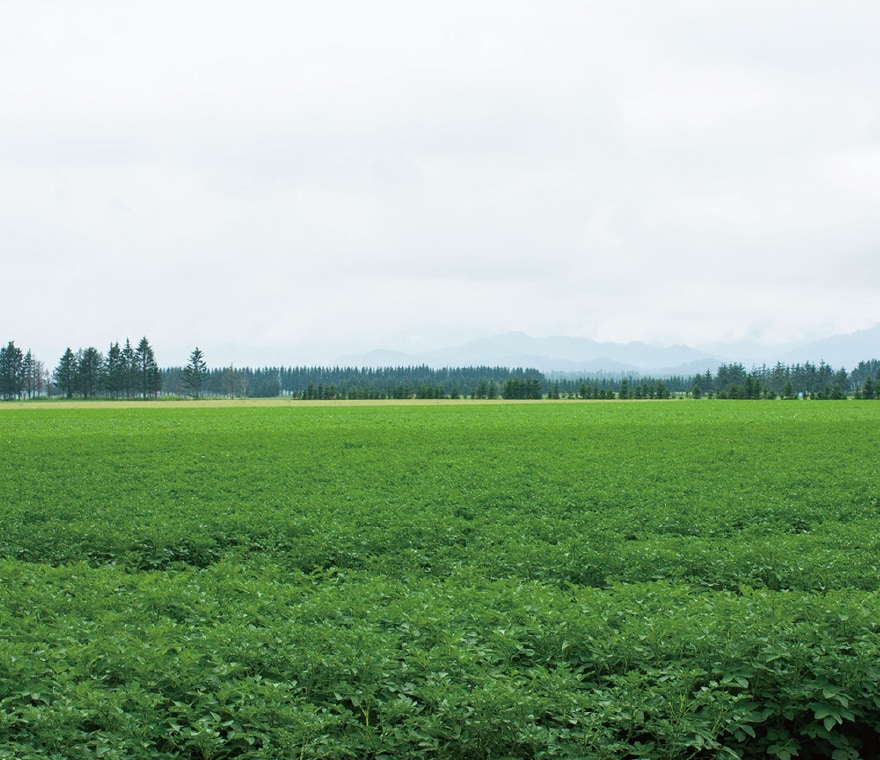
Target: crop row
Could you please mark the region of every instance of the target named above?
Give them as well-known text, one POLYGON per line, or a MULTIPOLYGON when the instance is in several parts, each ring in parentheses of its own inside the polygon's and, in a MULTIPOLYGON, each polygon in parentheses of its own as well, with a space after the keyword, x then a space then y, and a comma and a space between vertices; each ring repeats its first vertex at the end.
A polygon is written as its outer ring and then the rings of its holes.
POLYGON ((499 756, 683 757, 700 750, 783 754, 781 745, 838 749, 871 740, 877 730, 878 624, 874 595, 864 593, 711 593, 663 582, 597 589, 460 578, 449 584, 430 579, 406 583, 361 573, 292 577, 284 570, 267 566, 257 575, 225 563, 202 571, 126 573, 118 569, 78 565, 58 568, 6 562, 2 595, 4 653, 0 675, 0 755, 146 757, 198 755, 207 757, 332 756, 490 757, 499 756))
POLYGON ((8 429, 0 487, 5 507, 0 522, 0 556, 58 565, 82 560, 140 570, 208 566, 222 559, 247 563, 259 555, 305 573, 337 567, 393 574, 446 577, 464 568, 487 575, 602 587, 616 581, 687 580, 725 589, 745 585, 782 589, 877 588, 880 497, 874 460, 877 442, 873 415, 853 406, 829 414, 772 416, 740 406, 650 405, 619 405, 459 408, 167 410, 23 412, 8 429))
POLYGON ((851 757, 868 756, 880 737, 878 566, 877 415, 869 405, 627 404, 542 404, 531 405, 125 409, 25 409, 0 412, 0 748, 4 757, 707 757, 851 757))

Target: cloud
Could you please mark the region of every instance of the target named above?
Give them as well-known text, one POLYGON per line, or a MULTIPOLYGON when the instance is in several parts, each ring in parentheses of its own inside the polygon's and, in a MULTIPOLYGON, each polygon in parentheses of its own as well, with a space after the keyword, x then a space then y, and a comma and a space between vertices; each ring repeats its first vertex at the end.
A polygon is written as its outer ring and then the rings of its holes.
POLYGON ((874 85, 880 62, 872 34, 880 13, 871 3, 704 3, 454 2, 431 6, 401 2, 303 4, 202 2, 106 3, 11 3, 0 31, 0 244, 10 252, 6 276, 21 285, 0 304, 6 337, 54 354, 69 342, 100 343, 131 329, 183 359, 194 344, 265 357, 324 346, 364 350, 515 329, 537 334, 564 333, 626 340, 705 341, 759 330, 769 337, 854 329, 879 321, 876 312, 880 121, 874 85))

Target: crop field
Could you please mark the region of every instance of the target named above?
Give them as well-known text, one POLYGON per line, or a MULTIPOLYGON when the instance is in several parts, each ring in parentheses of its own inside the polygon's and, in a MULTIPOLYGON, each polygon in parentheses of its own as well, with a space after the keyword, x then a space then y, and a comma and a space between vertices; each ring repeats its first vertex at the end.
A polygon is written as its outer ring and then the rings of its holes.
POLYGON ((880 404, 852 402, 566 402, 366 405, 276 405, 0 406, 0 758, 819 758, 875 757, 880 753, 880 404))

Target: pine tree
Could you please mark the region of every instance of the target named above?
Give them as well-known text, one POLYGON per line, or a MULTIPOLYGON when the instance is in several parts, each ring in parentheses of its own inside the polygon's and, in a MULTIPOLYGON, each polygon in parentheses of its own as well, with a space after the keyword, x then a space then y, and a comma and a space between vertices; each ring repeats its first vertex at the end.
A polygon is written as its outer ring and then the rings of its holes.
POLYGON ((200 397, 202 393, 202 388, 208 375, 208 371, 203 352, 197 346, 190 355, 189 360, 189 364, 183 369, 181 380, 183 388, 191 395, 196 398, 200 397))
POLYGON ((23 388, 23 364, 24 360, 22 351, 14 345, 11 340, 6 347, 0 348, 0 398, 10 399, 21 396, 23 388))
POLYGON ((114 398, 118 399, 123 392, 126 380, 126 369, 121 349, 118 342, 111 344, 106 355, 104 365, 104 374, 107 392, 114 398))
POLYGON ((135 351, 131 344, 129 339, 127 338, 124 346, 121 351, 122 365, 120 369, 120 373, 122 380, 122 386, 120 393, 128 398, 137 394, 137 373, 135 355, 135 351))
POLYGON ((34 398, 42 395, 45 386, 46 376, 45 368, 42 362, 34 357, 29 349, 24 357, 22 370, 23 382, 23 393, 29 398, 34 398))
POLYGON ((22 363, 21 374, 21 394, 28 398, 32 398, 35 395, 33 386, 34 378, 34 368, 35 360, 30 349, 24 355, 22 363))
POLYGON ((97 396, 105 390, 104 375, 103 371, 104 365, 104 360, 100 352, 95 347, 89 347, 77 353, 78 369, 78 387, 84 398, 89 398, 97 396))
POLYGON ((161 374, 153 350, 146 337, 143 337, 135 350, 134 359, 134 367, 139 391, 144 398, 157 395, 161 389, 161 374))
POLYGON ((62 356, 58 364, 53 373, 53 377, 55 384, 67 398, 72 398, 76 390, 77 380, 77 360, 75 355, 69 347, 68 347, 62 356))

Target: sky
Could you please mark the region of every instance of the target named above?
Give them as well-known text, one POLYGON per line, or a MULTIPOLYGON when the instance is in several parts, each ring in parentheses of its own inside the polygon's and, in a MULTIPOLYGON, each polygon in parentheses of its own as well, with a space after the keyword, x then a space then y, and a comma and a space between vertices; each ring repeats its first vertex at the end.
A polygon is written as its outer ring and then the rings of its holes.
POLYGON ((311 364, 381 348, 417 352, 511 331, 697 347, 750 339, 773 345, 863 329, 880 323, 880 4, 871 1, 715 0, 532 2, 505 0, 263 2, 0 0, 0 335, 53 366, 64 350, 148 337, 162 366, 182 365, 197 345, 210 365, 311 364))

